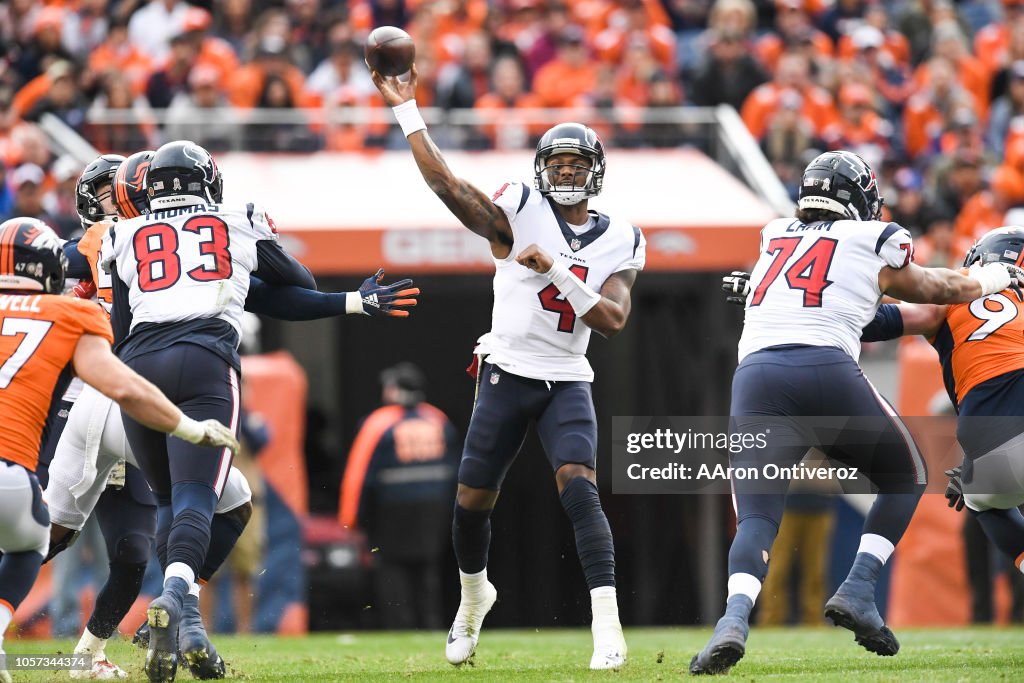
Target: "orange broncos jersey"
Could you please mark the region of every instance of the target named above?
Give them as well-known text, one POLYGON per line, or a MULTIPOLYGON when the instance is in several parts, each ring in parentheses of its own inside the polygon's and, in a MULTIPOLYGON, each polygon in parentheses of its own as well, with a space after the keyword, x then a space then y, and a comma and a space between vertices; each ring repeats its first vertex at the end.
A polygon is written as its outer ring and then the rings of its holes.
POLYGON ((109 230, 111 223, 106 220, 92 224, 80 239, 77 246, 78 251, 86 257, 89 263, 93 281, 97 287, 96 295, 99 300, 107 304, 108 309, 113 303, 111 276, 99 267, 100 255, 103 238, 109 230))
POLYGON ((113 335, 106 314, 96 303, 68 297, 46 294, 0 295, 0 413, 0 458, 19 464, 35 472, 42 433, 59 375, 72 359, 79 339, 84 334, 100 335, 112 343, 113 335))
POLYGON ((946 320, 933 343, 939 351, 943 364, 947 365, 941 342, 944 335, 952 344, 949 367, 944 369, 947 377, 951 369, 958 404, 968 392, 980 383, 1011 371, 1024 369, 1024 301, 1012 288, 999 293, 990 295, 967 304, 950 305, 947 311, 946 320))

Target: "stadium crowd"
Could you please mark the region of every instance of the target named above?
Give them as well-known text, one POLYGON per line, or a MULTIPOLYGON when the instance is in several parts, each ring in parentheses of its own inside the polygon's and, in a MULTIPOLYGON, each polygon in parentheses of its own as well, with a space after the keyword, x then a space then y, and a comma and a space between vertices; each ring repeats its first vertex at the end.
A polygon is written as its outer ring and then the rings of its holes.
POLYGON ((695 142, 687 126, 647 115, 663 107, 733 104, 792 194, 805 163, 822 149, 852 149, 879 171, 889 216, 919 235, 917 259, 924 264, 947 264, 979 235, 1008 221, 1007 212, 1024 201, 1024 0, 907 0, 885 3, 868 0, 448 0, 195 0, 12 0, 0 7, 0 159, 0 216, 33 215, 47 220, 66 236, 74 229, 74 181, 79 170, 69 159, 54 159, 36 122, 49 112, 104 151, 124 154, 186 136, 214 151, 347 151, 386 146, 401 139, 387 117, 361 122, 341 122, 323 114, 354 106, 384 107, 362 60, 362 40, 375 25, 398 25, 408 30, 416 42, 420 106, 502 113, 501 126, 485 122, 446 143, 467 148, 518 148, 532 144, 546 124, 516 120, 514 110, 569 107, 617 147, 671 147, 695 142), (254 110, 293 110, 298 119, 267 118, 241 126, 254 110))

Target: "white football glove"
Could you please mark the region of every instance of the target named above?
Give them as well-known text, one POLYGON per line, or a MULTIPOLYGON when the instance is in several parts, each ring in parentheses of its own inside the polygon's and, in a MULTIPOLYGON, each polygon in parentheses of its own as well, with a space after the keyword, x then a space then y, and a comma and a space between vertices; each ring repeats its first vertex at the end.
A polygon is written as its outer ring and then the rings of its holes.
POLYGON ((214 419, 210 419, 199 422, 183 415, 179 424, 171 434, 196 445, 218 448, 226 447, 231 449, 233 453, 237 453, 239 449, 239 444, 232 431, 221 423, 214 419))
POLYGON ((982 288, 982 297, 997 293, 1007 288, 1016 280, 1016 273, 1011 277, 1010 265, 1004 263, 996 262, 982 266, 976 263, 969 268, 968 276, 978 281, 982 288))

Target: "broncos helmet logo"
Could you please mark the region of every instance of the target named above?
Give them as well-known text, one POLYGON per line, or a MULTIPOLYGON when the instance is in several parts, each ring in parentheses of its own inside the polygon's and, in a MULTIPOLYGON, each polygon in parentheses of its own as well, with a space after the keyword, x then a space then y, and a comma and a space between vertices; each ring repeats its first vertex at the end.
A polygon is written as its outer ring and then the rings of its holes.
POLYGON ((137 165, 131 178, 124 181, 133 188, 131 189, 138 191, 142 189, 145 178, 145 176, 150 164, 150 160, 145 160, 137 165))

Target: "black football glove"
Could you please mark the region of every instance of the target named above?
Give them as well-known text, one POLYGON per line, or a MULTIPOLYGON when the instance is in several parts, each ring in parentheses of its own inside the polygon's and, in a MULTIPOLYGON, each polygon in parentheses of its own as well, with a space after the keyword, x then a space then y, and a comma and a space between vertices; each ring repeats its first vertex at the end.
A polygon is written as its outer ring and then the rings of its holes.
POLYGON ((728 294, 727 298, 727 302, 745 307, 747 297, 750 292, 750 287, 749 283, 750 273, 739 271, 733 271, 731 274, 722 278, 722 290, 728 294))
POLYGON ((965 507, 965 502, 963 494, 963 485, 961 477, 962 471, 962 466, 957 466, 944 472, 950 478, 944 494, 947 501, 948 507, 953 508, 957 511, 961 511, 965 507))
POLYGON ((358 291, 364 315, 385 315, 395 317, 409 317, 409 311, 403 309, 417 305, 417 297, 421 291, 417 288, 411 286, 414 282, 410 279, 404 279, 394 283, 386 285, 380 284, 383 277, 384 271, 382 267, 375 275, 366 279, 360 287, 358 291))

